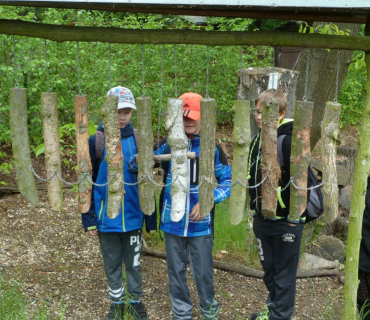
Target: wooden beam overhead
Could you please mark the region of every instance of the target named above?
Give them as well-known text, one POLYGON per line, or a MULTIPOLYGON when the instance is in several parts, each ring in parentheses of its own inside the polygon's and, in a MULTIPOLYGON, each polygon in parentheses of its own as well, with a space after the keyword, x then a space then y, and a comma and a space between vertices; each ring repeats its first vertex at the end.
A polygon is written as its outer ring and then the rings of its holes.
POLYGON ((236 5, 230 5, 226 0, 224 5, 204 5, 205 0, 200 4, 167 4, 171 1, 164 1, 161 3, 150 1, 143 3, 136 1, 119 2, 107 1, 42 1, 16 0, 8 1, 0 0, 0 5, 15 6, 43 7, 73 9, 78 9, 143 13, 204 16, 230 17, 270 19, 337 22, 358 23, 366 23, 366 16, 370 11, 370 5, 367 7, 333 6, 320 7, 298 6, 289 6, 236 5))
POLYGON ((180 29, 182 30, 167 30, 163 29, 149 30, 128 29, 108 27, 87 27, 65 26, 28 22, 17 20, 8 20, 0 19, 0 34, 14 35, 47 39, 59 42, 69 41, 92 42, 102 42, 136 44, 191 44, 215 46, 240 46, 244 45, 292 47, 305 47, 350 50, 357 50, 370 51, 370 37, 350 36, 342 36, 318 34, 306 34, 287 32, 272 32, 214 31, 192 30, 180 29))

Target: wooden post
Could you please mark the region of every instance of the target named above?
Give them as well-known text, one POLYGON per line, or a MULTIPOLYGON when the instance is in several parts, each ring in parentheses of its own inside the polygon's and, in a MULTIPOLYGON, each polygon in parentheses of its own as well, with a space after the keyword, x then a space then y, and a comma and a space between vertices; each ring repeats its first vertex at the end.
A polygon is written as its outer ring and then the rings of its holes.
MULTIPOLYGON (((290 175, 293 179, 294 184, 299 188, 307 189, 308 173, 308 167, 310 163, 311 156, 310 145, 310 138, 312 119, 312 115, 314 103, 309 101, 296 101, 294 114, 295 116, 292 138, 290 175)), ((298 220, 306 209, 307 205, 307 190, 300 190, 295 188, 292 183, 290 186, 290 205, 288 218, 291 220, 298 220)))
POLYGON ((140 121, 137 121, 138 134, 139 138, 138 140, 140 155, 138 158, 138 180, 140 181, 147 175, 148 179, 139 184, 139 199, 141 210, 147 215, 151 215, 155 209, 155 191, 153 183, 149 179, 153 180, 153 137, 152 120, 151 97, 140 97, 136 99, 137 111, 137 117, 140 121))
MULTIPOLYGON (((92 166, 89 151, 89 146, 88 142, 89 138, 88 129, 89 126, 88 121, 88 113, 89 107, 87 97, 86 95, 75 95, 75 114, 76 134, 77 156, 78 176, 78 180, 88 176, 91 181, 92 170, 92 166)), ((78 207, 80 212, 85 213, 90 209, 91 203, 92 184, 85 178, 79 183, 78 188, 78 207)))
POLYGON ((114 219, 120 212, 122 207, 122 215, 124 212, 124 187, 123 183, 124 179, 123 170, 124 158, 123 158, 119 124, 117 114, 118 96, 103 96, 103 105, 101 112, 103 116, 105 139, 106 157, 105 157, 108 167, 108 177, 107 181, 111 181, 107 187, 108 189, 108 199, 107 214, 109 218, 114 219))
POLYGON ((232 181, 230 201, 229 218, 230 222, 234 225, 238 224, 242 221, 246 206, 247 191, 243 186, 235 183, 239 180, 242 185, 247 185, 248 181, 247 177, 248 175, 248 165, 247 167, 249 152, 249 146, 251 141, 250 124, 250 100, 239 101, 235 100, 232 110, 234 113, 234 126, 233 135, 234 153, 233 160, 232 181))
MULTIPOLYGON (((356 308, 357 291, 359 282, 358 278, 359 252, 361 237, 363 214, 365 206, 366 184, 370 169, 370 81, 370 52, 365 52, 365 61, 367 68, 367 76, 365 102, 362 118, 362 124, 358 144, 358 153, 356 159, 355 172, 353 190, 351 201, 351 211, 349 221, 346 255, 345 274, 344 300, 343 315, 342 320, 351 320, 356 318, 356 308)), ((366 38, 370 38, 370 13, 367 18, 367 23, 365 27, 365 34, 366 38)))
POLYGON ((276 217, 277 193, 274 188, 278 188, 278 181, 281 175, 281 170, 277 158, 277 134, 279 110, 279 104, 272 101, 264 101, 263 104, 262 123, 261 136, 261 148, 263 157, 262 168, 262 180, 269 174, 270 178, 265 181, 262 185, 261 191, 262 195, 262 214, 267 217, 276 217))
POLYGON ((339 192, 337 180, 336 151, 336 147, 339 131, 339 124, 341 109, 341 104, 330 102, 326 102, 324 117, 321 124, 322 148, 323 178, 325 182, 323 186, 324 214, 323 216, 325 223, 332 223, 338 216, 338 202, 339 192))
MULTIPOLYGON (((47 177, 48 179, 55 174, 56 171, 61 176, 61 161, 60 150, 58 117, 57 98, 57 94, 54 92, 41 93, 41 113, 43 120, 44 139, 45 149, 45 154, 47 177)), ((61 211, 63 207, 63 196, 62 181, 55 175, 48 183, 48 197, 50 205, 54 210, 61 211)))
POLYGON ((199 196, 200 216, 204 217, 208 215, 214 206, 214 185, 209 182, 215 181, 214 170, 215 144, 216 111, 216 100, 209 98, 201 99, 201 134, 199 160, 199 182, 202 183, 199 188, 199 196))
POLYGON ((31 160, 29 142, 27 119, 27 89, 23 88, 10 88, 10 121, 12 140, 12 147, 15 164, 17 182, 19 190, 24 197, 34 205, 40 205, 36 186, 34 176, 30 168, 32 164, 31 160))
POLYGON ((187 184, 187 175, 188 171, 187 164, 187 152, 188 140, 184 131, 183 120, 183 99, 168 99, 168 103, 167 114, 165 122, 165 127, 168 132, 168 142, 171 148, 171 173, 172 177, 171 194, 172 201, 171 220, 176 222, 181 220, 185 213, 185 205, 187 192, 186 188, 187 184))

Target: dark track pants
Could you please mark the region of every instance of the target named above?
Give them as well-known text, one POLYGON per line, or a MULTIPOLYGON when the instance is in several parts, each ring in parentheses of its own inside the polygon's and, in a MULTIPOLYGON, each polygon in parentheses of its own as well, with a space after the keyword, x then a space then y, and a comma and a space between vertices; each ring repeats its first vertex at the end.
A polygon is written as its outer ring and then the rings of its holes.
POLYGON ((202 319, 210 319, 217 320, 219 312, 219 303, 214 300, 213 271, 213 258, 212 254, 213 246, 213 235, 197 237, 182 237, 165 233, 165 238, 168 266, 169 286, 170 296, 172 304, 173 319, 178 320, 188 320, 192 319, 192 311, 193 305, 191 301, 186 279, 187 263, 189 259, 191 270, 193 276, 196 284, 200 301, 200 307, 202 314, 202 319))
POLYGON ((114 302, 119 302, 124 298, 125 292, 122 275, 122 262, 124 262, 126 271, 127 281, 127 290, 129 295, 129 299, 134 300, 139 300, 139 297, 143 295, 142 286, 142 278, 140 264, 140 260, 142 244, 142 230, 140 229, 124 233, 112 232, 105 233, 100 231, 99 235, 100 245, 106 275, 108 282, 110 299, 114 302))
POLYGON ((297 267, 299 259, 300 247, 303 229, 303 224, 299 224, 295 226, 290 226, 287 221, 273 220, 264 219, 260 214, 255 214, 253 224, 253 230, 256 236, 259 247, 260 260, 265 272, 263 280, 269 292, 267 303, 270 310, 269 320, 290 320, 293 311, 295 300, 297 267))

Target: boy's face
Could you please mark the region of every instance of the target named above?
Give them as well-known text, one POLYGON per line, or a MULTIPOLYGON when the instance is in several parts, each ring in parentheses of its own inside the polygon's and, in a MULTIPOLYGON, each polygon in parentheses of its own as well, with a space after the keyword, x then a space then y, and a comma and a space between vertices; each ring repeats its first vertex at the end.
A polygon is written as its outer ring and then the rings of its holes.
POLYGON ((200 132, 200 119, 196 120, 186 117, 183 117, 184 129, 186 134, 199 134, 200 132))
POLYGON ((118 110, 118 119, 120 128, 125 128, 125 127, 128 123, 130 121, 132 114, 132 110, 134 109, 128 108, 123 108, 118 110))
MULTIPOLYGON (((257 103, 259 104, 255 105, 254 116, 256 123, 259 129, 262 127, 262 118, 263 102, 259 102, 257 103)), ((279 124, 282 119, 283 119, 285 115, 285 111, 279 113, 279 118, 278 116, 279 124)))

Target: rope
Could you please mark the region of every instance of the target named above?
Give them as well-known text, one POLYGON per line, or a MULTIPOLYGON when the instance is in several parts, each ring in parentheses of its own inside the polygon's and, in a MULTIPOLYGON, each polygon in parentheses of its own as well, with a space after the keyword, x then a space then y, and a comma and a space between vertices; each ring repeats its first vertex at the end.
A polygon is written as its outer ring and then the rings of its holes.
POLYGON ((307 53, 306 68, 305 83, 304 92, 303 101, 307 102, 307 95, 308 79, 309 70, 310 56, 310 48, 307 48, 307 53))
POLYGON ((207 46, 207 67, 206 72, 207 76, 207 80, 206 95, 207 100, 209 97, 209 46, 207 46))
POLYGON ((142 78, 143 92, 142 96, 145 97, 145 76, 144 59, 144 46, 142 43, 141 47, 142 63, 142 78))
POLYGON ((77 40, 77 48, 76 46, 77 52, 77 58, 78 74, 79 89, 79 93, 80 95, 82 94, 81 87, 81 77, 80 60, 80 54, 79 47, 79 43, 77 40))
POLYGON ((49 74, 48 60, 47 43, 46 39, 44 39, 45 49, 45 59, 46 67, 47 83, 47 91, 50 92, 49 74))
POLYGON ((338 50, 337 55, 337 62, 336 79, 335 96, 333 101, 336 105, 338 101, 338 96, 339 80, 340 62, 340 58, 341 50, 338 50))
POLYGON ((15 72, 14 76, 15 80, 15 88, 18 88, 19 87, 18 78, 18 70, 16 56, 16 49, 15 42, 15 38, 14 36, 12 37, 13 43, 13 52, 14 60, 15 72))

